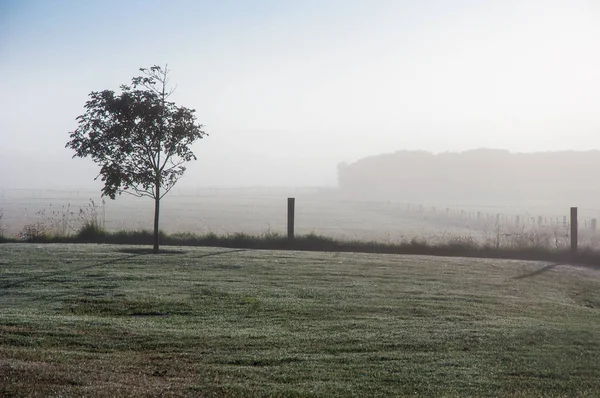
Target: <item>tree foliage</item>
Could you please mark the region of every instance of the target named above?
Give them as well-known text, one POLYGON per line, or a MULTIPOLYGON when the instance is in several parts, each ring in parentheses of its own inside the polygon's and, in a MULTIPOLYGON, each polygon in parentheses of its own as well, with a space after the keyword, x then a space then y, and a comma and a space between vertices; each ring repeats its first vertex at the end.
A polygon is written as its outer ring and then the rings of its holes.
POLYGON ((192 143, 206 135, 201 124, 197 123, 195 110, 179 106, 168 100, 173 91, 168 89, 169 69, 153 65, 150 69, 142 68, 143 76, 133 78, 130 85, 122 85, 118 94, 111 90, 97 91, 91 92, 85 106, 85 113, 77 117, 78 125, 77 129, 69 134, 71 139, 65 146, 75 151, 74 157, 89 157, 100 166, 99 176, 104 183, 102 194, 114 199, 116 194, 124 192, 137 196, 146 196, 159 200, 173 187, 186 170, 185 163, 197 159, 191 148, 192 143))

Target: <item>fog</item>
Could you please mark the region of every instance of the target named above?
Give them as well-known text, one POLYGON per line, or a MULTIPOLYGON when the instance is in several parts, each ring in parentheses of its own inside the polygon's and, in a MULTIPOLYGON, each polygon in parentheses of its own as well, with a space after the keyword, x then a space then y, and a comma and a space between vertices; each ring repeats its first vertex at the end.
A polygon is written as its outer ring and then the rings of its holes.
POLYGON ((0 109, 0 188, 98 189, 101 183, 93 180, 99 170, 90 159, 71 159, 72 153, 64 147, 91 90, 116 89, 138 74, 138 68, 168 63, 177 89, 172 98, 178 104, 195 109, 209 136, 193 146, 199 161, 192 163, 178 187, 304 186, 338 186, 338 164, 402 150, 420 150, 437 153, 486 147, 524 152, 600 149, 600 23, 600 3, 591 1, 506 0, 500 1, 350 1, 255 1, 152 1, 148 2, 12 1, 0 3, 0 109))

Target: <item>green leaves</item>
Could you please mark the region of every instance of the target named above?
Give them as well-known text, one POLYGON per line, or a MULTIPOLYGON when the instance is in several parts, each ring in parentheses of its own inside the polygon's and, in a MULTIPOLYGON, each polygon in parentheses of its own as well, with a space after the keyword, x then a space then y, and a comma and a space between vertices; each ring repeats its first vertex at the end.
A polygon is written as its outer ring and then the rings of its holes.
POLYGON ((65 146, 74 150, 74 157, 89 157, 100 166, 99 176, 105 185, 101 193, 114 199, 117 193, 127 192, 139 196, 148 196, 156 199, 156 184, 162 189, 159 199, 173 187, 185 171, 184 163, 197 159, 190 147, 194 142, 206 135, 195 116, 195 110, 177 106, 174 102, 166 101, 172 91, 167 91, 168 69, 154 66, 149 69, 141 69, 145 76, 132 78, 132 85, 121 85, 119 94, 109 90, 91 92, 85 106, 85 113, 77 117, 78 125, 77 129, 70 133, 70 140, 65 146))

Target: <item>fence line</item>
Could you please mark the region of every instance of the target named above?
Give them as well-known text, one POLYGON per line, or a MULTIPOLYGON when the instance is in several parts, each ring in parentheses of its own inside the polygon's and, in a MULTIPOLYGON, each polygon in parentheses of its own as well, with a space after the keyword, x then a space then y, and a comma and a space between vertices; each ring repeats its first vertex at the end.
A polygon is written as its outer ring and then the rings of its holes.
MULTIPOLYGON (((427 236, 453 234, 460 236, 501 233, 509 235, 530 231, 536 231, 563 236, 569 231, 568 207, 561 208, 546 206, 529 207, 525 206, 473 205, 466 207, 454 204, 442 205, 438 204, 408 203, 388 200, 370 201, 338 197, 330 193, 323 195, 316 194, 299 197, 295 205, 296 214, 295 225, 299 233, 313 232, 330 236, 363 239, 391 239, 414 236, 427 236)), ((168 195, 162 202, 161 226, 167 232, 225 233, 242 232, 261 234, 270 231, 284 233, 286 226, 285 195, 269 197, 258 195, 244 188, 239 190, 253 193, 247 196, 226 195, 217 197, 185 197, 168 195)), ((27 224, 40 219, 38 212, 45 211, 49 217, 53 211, 59 213, 70 202, 72 211, 88 206, 90 197, 99 197, 99 192, 83 191, 37 190, 17 190, 19 198, 0 198, 0 210, 3 214, 0 227, 12 234, 16 234, 27 224), (24 198, 28 192, 42 193, 42 197, 24 198), (77 192, 77 197, 67 198, 65 192, 77 192), (59 199, 51 195, 64 197, 59 199)), ((126 229, 152 229, 152 200, 121 196, 115 202, 108 200, 102 210, 106 212, 105 224, 109 230, 126 229)), ((583 207, 578 209, 579 229, 585 236, 597 233, 597 220, 600 216, 600 209, 583 207)), ((1 188, 4 195, 8 193, 7 188, 1 188)))

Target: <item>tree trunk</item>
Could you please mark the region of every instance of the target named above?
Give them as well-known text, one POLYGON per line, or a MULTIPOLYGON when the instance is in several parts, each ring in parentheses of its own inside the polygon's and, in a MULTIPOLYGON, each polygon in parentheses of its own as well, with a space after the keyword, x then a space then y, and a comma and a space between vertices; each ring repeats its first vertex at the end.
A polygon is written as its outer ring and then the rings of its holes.
POLYGON ((158 254, 159 250, 159 220, 160 198, 160 183, 158 178, 156 183, 155 198, 155 203, 154 226, 154 243, 153 252, 158 254))

